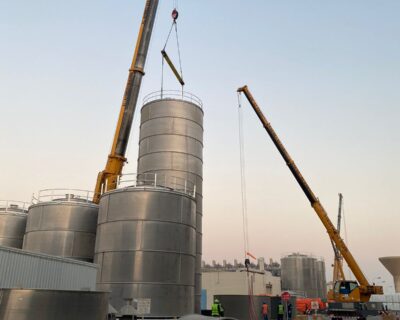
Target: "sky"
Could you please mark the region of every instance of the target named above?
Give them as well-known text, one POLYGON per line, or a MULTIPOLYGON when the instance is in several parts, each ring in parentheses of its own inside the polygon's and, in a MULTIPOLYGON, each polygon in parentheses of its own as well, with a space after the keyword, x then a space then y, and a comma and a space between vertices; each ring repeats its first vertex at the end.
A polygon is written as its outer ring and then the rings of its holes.
MULTIPOLYGON (((243 229, 241 205, 237 87, 247 84, 270 122, 332 219, 336 221, 339 191, 344 195, 345 230, 343 234, 352 252, 370 281, 383 284, 389 292, 394 290, 391 277, 378 260, 379 256, 399 255, 400 225, 399 187, 400 139, 400 39, 399 1, 345 0, 330 1, 294 0, 279 1, 265 0, 179 0, 180 15, 178 23, 186 90, 200 96, 204 105, 204 185, 203 256, 205 261, 243 259, 243 229)), ((0 139, 0 198, 27 201, 40 189, 55 188, 93 189, 98 171, 103 169, 110 148, 144 5, 144 0, 95 1, 3 0, 0 4, 0 109, 2 132, 0 139)), ((276 260, 291 252, 306 252, 325 258, 329 276, 333 253, 325 230, 247 102, 243 99, 244 142, 249 241, 251 254, 276 260)), ((146 67, 146 71, 127 154, 129 163, 124 167, 124 173, 136 171, 139 111, 144 94, 161 90, 161 50, 166 39, 171 20, 170 14, 176 1, 161 0, 146 67)), ((169 71, 165 69, 165 88, 179 89, 169 71)), ((172 59, 177 60, 173 40, 167 47, 172 59)))

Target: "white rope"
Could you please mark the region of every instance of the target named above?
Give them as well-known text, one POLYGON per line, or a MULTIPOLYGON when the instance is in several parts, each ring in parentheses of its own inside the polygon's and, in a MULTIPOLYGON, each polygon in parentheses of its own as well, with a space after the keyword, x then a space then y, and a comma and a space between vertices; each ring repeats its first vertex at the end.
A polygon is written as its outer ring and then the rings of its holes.
POLYGON ((241 102, 241 96, 242 95, 238 94, 238 107, 239 129, 239 136, 240 156, 240 160, 241 182, 241 187, 242 209, 243 230, 244 248, 244 252, 245 260, 249 249, 248 228, 247 207, 246 186, 245 163, 244 137, 243 130, 243 120, 241 102))
MULTIPOLYGON (((247 202, 246 176, 245 171, 245 154, 244 141, 243 118, 241 100, 241 95, 242 94, 238 93, 238 107, 239 129, 240 160, 241 180, 241 186, 242 208, 243 229, 244 247, 244 256, 245 260, 249 251, 249 242, 248 225, 247 202)), ((258 320, 257 314, 255 310, 254 297, 253 299, 254 293, 253 283, 254 275, 247 269, 248 295, 248 320, 258 320)))

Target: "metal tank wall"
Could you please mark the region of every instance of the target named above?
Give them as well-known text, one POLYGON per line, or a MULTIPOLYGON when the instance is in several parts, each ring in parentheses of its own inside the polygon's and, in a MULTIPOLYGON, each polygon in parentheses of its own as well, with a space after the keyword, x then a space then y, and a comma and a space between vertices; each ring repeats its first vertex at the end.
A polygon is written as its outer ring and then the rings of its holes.
POLYGON ((73 291, 53 290, 17 289, 0 289, 0 295, 1 299, 0 308, 0 319, 5 320, 72 320, 100 320, 107 319, 108 307, 108 293, 104 292, 73 291))
POLYGON ((149 299, 150 310, 146 316, 164 316, 173 317, 193 313, 194 307, 193 297, 194 293, 194 279, 196 252, 195 244, 196 230, 196 204, 193 196, 162 187, 148 185, 117 189, 106 193, 101 197, 97 233, 95 256, 95 263, 100 265, 97 281, 98 290, 110 291, 110 304, 125 315, 124 307, 142 299, 149 299))
POLYGON ((327 295, 327 284, 326 279, 325 264, 324 260, 321 259, 316 261, 317 279, 317 283, 318 297, 324 299, 326 299, 327 295))
POLYGON ((27 220, 27 212, 28 204, 23 202, 13 201, 0 201, 0 246, 11 247, 21 249, 23 244, 23 239, 25 231, 27 220))
POLYGON ((29 251, 37 252, 85 261, 89 262, 93 261, 97 222, 98 210, 98 205, 91 202, 92 197, 86 191, 82 196, 80 190, 69 190, 64 194, 56 190, 38 197, 40 201, 29 208, 26 232, 24 238, 23 249, 29 251))
MULTIPOLYGON (((318 261, 315 257, 304 254, 294 253, 281 258, 281 274, 282 290, 294 291, 297 293, 306 297, 313 298, 320 297, 323 290, 326 291, 326 282, 325 285, 325 289, 321 288, 323 282, 322 278, 325 279, 325 272, 323 277, 318 274, 322 271, 322 265, 318 267, 318 261)), ((324 265, 323 269, 325 269, 324 265)))
POLYGON ((195 291, 195 312, 200 314, 201 294, 201 267, 202 245, 202 214, 203 153, 203 113, 201 100, 188 93, 170 94, 166 92, 149 94, 144 100, 144 105, 141 110, 141 120, 139 146, 138 169, 138 174, 153 173, 164 174, 187 180, 196 185, 196 203, 197 207, 196 220, 196 254, 195 291))

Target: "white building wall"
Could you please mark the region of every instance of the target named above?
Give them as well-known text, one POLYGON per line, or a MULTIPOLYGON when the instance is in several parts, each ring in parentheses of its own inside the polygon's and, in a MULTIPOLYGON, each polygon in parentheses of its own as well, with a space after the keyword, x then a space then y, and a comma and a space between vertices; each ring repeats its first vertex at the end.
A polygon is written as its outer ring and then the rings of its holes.
MULTIPOLYGON (((247 295, 249 288, 249 283, 247 273, 238 271, 234 272, 222 271, 221 272, 214 271, 210 272, 203 272, 202 277, 202 289, 205 289, 207 294, 207 308, 210 308, 213 301, 213 296, 216 295, 230 294, 247 295)), ((279 295, 281 292, 280 277, 275 277, 269 272, 265 272, 264 274, 254 273, 249 274, 253 277, 253 295, 279 295)))
POLYGON ((0 246, 0 288, 6 289, 9 288, 46 289, 75 290, 95 290, 96 286, 96 278, 98 266, 95 264, 69 259, 38 253, 29 252, 17 249, 0 246))
POLYGON ((376 295, 372 295, 370 301, 371 302, 382 302, 388 309, 389 310, 393 310, 400 311, 400 294, 398 293, 396 294, 392 294, 376 295))

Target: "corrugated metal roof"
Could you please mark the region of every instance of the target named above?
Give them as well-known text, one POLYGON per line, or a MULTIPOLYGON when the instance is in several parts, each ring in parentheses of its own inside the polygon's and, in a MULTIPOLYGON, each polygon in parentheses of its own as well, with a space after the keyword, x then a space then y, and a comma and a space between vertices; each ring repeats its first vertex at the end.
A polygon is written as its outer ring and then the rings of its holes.
POLYGON ((43 289, 76 290, 95 290, 98 265, 90 263, 59 257, 44 254, 29 252, 17 249, 0 246, 0 288, 20 288, 43 289))

